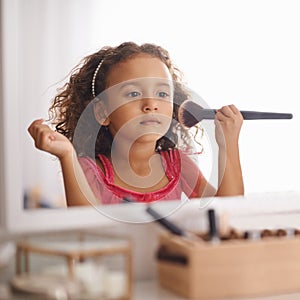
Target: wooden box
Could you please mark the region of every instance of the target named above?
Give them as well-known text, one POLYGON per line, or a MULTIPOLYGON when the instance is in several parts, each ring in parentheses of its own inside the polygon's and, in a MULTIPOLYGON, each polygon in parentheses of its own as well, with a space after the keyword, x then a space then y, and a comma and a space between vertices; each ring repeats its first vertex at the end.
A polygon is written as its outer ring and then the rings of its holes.
POLYGON ((160 236, 157 262, 158 268, 158 275, 161 286, 189 299, 217 299, 231 297, 246 297, 295 292, 300 290, 300 237, 273 237, 256 240, 237 239, 225 241, 215 244, 201 240, 195 241, 184 239, 178 236, 166 233, 160 236))

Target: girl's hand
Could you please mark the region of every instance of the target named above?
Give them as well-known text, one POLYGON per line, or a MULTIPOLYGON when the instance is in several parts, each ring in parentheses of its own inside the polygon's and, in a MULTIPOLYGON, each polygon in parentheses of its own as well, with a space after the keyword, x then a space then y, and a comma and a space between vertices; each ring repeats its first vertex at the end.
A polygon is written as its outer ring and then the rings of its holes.
POLYGON ((47 125, 43 124, 43 119, 39 119, 32 122, 28 129, 30 134, 34 140, 35 144, 35 147, 39 149, 50 153, 56 156, 61 159, 70 154, 72 154, 73 146, 69 139, 63 135, 59 133, 54 131, 47 125))
POLYGON ((215 120, 216 130, 216 140, 220 148, 226 147, 227 149, 233 146, 237 146, 240 132, 243 121, 243 117, 239 110, 233 105, 223 106, 223 107, 217 111, 215 120))

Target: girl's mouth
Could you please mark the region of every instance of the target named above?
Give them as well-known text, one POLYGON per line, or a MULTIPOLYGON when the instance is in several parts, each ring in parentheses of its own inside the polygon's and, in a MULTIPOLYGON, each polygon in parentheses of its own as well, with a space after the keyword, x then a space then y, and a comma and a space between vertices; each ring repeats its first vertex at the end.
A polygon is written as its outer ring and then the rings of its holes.
POLYGON ((159 125, 162 123, 156 118, 146 118, 139 123, 142 125, 159 125))

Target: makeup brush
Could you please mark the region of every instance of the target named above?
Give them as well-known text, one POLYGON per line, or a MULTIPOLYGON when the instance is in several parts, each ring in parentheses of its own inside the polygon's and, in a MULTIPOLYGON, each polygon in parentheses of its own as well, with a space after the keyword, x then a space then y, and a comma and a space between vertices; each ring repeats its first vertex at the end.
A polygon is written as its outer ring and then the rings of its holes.
MULTIPOLYGON (((194 102, 190 100, 185 100, 180 106, 178 112, 178 116, 179 122, 183 125, 187 127, 191 127, 195 125, 199 122, 205 119, 210 120, 215 119, 215 115, 217 111, 216 109, 206 109, 194 102)), ((246 120, 272 119, 292 119, 293 115, 289 113, 262 112, 256 111, 240 111, 245 121, 246 120)))
POLYGON ((173 234, 192 240, 197 240, 199 241, 200 239, 196 234, 187 230, 185 230, 179 227, 174 223, 164 217, 158 212, 153 208, 150 206, 149 205, 146 209, 146 212, 152 216, 155 222, 156 221, 157 222, 170 232, 173 234))

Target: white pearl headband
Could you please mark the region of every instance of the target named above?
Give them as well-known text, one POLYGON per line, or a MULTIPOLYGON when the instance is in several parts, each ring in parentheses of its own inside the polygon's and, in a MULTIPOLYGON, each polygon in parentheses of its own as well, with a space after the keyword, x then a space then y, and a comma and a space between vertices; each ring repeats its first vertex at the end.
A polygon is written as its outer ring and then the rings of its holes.
POLYGON ((92 94, 94 98, 96 97, 95 88, 95 82, 97 74, 103 62, 103 58, 99 63, 94 73, 92 81, 92 94))

